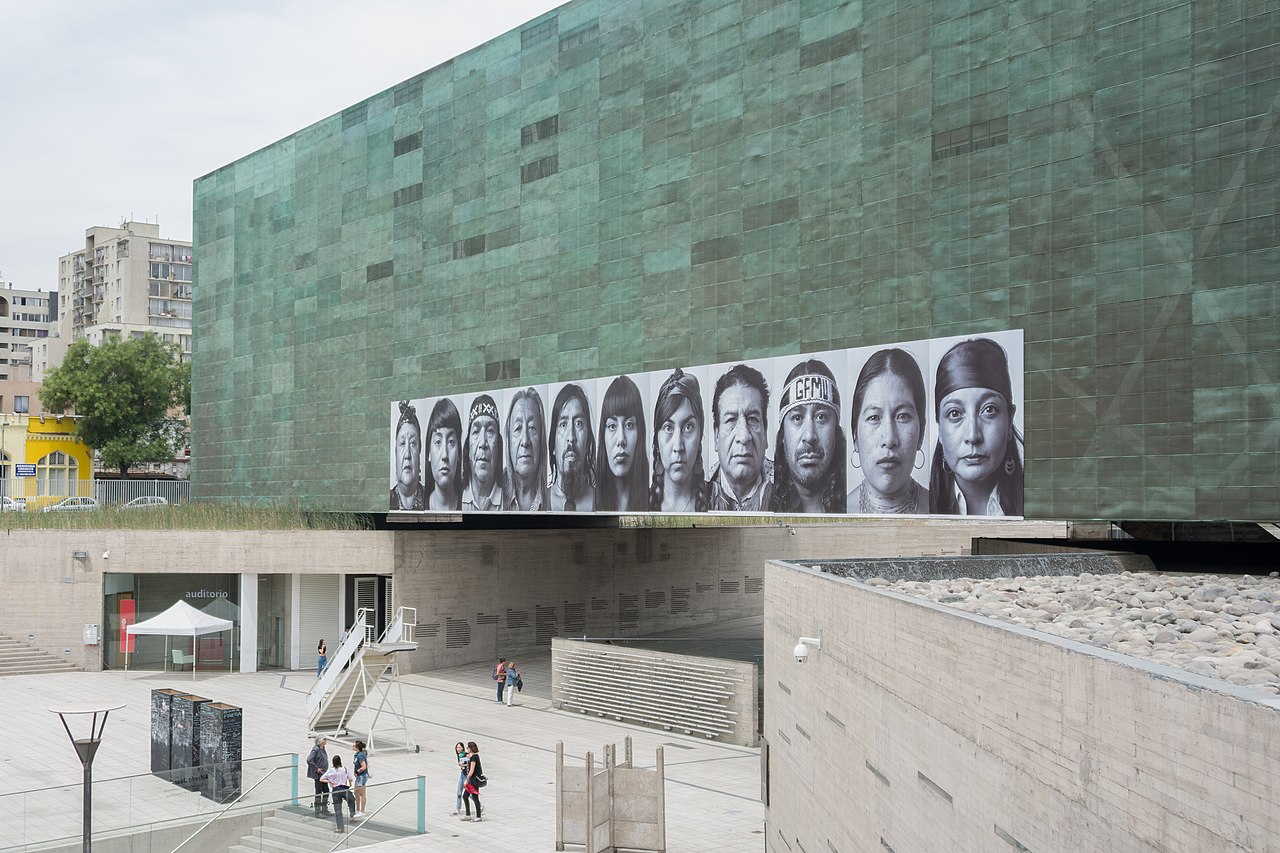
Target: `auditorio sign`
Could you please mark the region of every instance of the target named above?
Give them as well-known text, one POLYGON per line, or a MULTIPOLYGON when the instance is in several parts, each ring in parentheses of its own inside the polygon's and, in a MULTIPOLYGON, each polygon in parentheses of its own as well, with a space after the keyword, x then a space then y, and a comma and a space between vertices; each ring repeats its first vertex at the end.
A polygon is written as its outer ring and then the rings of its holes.
POLYGON ((813 514, 840 515, 1023 515, 1023 332, 1014 330, 554 383, 396 401, 390 411, 389 509, 412 512, 521 512, 813 514))

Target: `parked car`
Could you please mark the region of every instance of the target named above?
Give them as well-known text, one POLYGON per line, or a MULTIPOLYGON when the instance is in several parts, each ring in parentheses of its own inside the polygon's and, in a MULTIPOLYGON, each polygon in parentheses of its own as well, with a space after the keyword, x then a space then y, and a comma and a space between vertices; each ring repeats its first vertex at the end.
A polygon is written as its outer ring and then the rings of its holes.
POLYGON ((118 508, 122 510, 138 509, 160 507, 169 505, 168 500, 161 496, 142 496, 129 501, 118 508))
POLYGON ((91 511, 99 508, 100 504, 95 498, 89 497, 68 497, 56 503, 43 508, 43 512, 91 511))
POLYGON ((26 511, 26 503, 25 498, 15 498, 4 496, 0 498, 0 510, 5 512, 16 511, 26 511))

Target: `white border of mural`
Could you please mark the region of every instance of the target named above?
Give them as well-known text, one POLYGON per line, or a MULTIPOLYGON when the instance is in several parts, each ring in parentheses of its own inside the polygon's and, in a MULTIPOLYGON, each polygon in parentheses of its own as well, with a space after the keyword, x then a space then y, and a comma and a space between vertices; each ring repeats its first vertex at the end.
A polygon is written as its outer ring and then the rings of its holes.
POLYGON ((391 511, 634 514, 994 515, 1023 516, 1025 436, 1023 331, 1012 330, 552 383, 392 402, 390 407, 389 506, 391 511))

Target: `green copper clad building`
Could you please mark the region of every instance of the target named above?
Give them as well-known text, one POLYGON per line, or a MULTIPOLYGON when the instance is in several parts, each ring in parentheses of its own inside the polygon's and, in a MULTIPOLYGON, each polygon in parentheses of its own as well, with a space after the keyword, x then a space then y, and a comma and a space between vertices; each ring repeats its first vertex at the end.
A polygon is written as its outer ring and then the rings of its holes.
POLYGON ((194 490, 206 499, 296 498, 316 509, 386 510, 389 404, 396 399, 1010 329, 1025 333, 1026 516, 1129 519, 1280 519, 1280 226, 1280 6, 1240 0, 879 0, 577 0, 195 181, 194 490))

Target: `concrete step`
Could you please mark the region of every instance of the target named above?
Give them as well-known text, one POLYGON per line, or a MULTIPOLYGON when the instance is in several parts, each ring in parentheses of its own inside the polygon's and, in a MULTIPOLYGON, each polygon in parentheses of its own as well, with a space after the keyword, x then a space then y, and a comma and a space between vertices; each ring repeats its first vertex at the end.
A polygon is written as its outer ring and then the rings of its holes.
POLYGON ((229 849, 229 853, 327 853, 339 839, 347 838, 350 847, 365 846, 407 836, 410 828, 376 827, 375 821, 353 834, 352 823, 348 822, 343 834, 336 833, 334 817, 316 818, 309 808, 281 809, 229 849))
POLYGON ((81 669, 60 657, 28 645, 6 635, 0 635, 0 676, 35 674, 75 671, 81 669))

